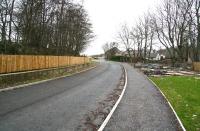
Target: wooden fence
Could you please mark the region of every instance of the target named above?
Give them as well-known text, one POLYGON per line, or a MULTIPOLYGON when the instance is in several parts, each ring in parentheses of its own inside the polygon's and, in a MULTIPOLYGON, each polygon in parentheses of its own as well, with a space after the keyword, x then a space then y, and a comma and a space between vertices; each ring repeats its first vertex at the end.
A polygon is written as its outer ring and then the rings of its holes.
POLYGON ((200 71, 200 62, 193 62, 193 65, 194 71, 200 71))
POLYGON ((48 56, 30 55, 0 55, 0 73, 6 73, 24 71, 28 71, 32 70, 45 69, 58 67, 75 65, 80 64, 84 64, 90 62, 90 59, 87 57, 82 57, 64 56, 48 56))

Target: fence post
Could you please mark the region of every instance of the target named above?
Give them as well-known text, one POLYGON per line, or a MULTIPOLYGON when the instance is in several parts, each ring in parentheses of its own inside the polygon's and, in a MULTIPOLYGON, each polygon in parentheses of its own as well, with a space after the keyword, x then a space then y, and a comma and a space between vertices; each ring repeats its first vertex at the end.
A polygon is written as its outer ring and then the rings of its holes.
POLYGON ((3 68, 3 59, 2 61, 3 57, 3 54, 1 54, 1 62, 0 69, 0 73, 3 73, 2 66, 3 68))
POLYGON ((14 72, 16 72, 17 68, 17 64, 15 63, 17 63, 16 59, 17 55, 15 55, 14 59, 15 57, 14 62, 14 67, 15 67, 13 71, 14 72))
POLYGON ((8 73, 7 65, 8 63, 7 57, 8 57, 6 54, 6 73, 8 73))
POLYGON ((60 63, 59 65, 59 57, 61 56, 58 56, 58 63, 57 67, 59 67, 60 63))

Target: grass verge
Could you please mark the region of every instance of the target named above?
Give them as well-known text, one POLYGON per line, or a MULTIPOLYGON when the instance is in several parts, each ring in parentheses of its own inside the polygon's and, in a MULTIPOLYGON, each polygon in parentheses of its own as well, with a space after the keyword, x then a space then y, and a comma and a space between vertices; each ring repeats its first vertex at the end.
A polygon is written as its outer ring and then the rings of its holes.
POLYGON ((199 77, 189 76, 166 76, 164 77, 150 77, 151 81, 152 79, 162 91, 170 102, 177 113, 179 117, 183 123, 184 127, 189 131, 200 131, 200 79, 199 77))
POLYGON ((28 72, 13 74, 4 75, 0 76, 0 91, 2 88, 2 90, 9 87, 17 86, 31 83, 38 82, 45 80, 53 79, 55 78, 67 76, 73 74, 75 74, 84 70, 86 70, 96 66, 96 63, 90 63, 83 65, 79 65, 67 67, 58 68, 45 70, 37 70, 32 72, 28 72))

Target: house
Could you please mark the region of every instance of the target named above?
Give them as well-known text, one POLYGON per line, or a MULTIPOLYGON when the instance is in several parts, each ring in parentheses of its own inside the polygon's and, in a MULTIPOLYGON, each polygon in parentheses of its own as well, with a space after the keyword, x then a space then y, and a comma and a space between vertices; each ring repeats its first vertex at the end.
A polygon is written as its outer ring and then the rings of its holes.
POLYGON ((152 59, 157 61, 165 59, 167 57, 163 54, 161 54, 157 53, 156 57, 155 57, 152 59))
POLYGON ((130 57, 137 57, 138 51, 136 50, 130 50, 129 52, 127 51, 122 52, 122 56, 129 57, 132 56, 130 57), (130 56, 129 56, 129 55, 130 55, 130 56))
MULTIPOLYGON (((171 57, 169 53, 170 52, 166 50, 168 49, 161 49, 157 51, 159 52, 157 53, 161 56, 164 56, 164 59, 170 59, 171 57)), ((171 49, 170 48, 170 50, 171 50, 171 49)))
POLYGON ((122 56, 122 52, 116 47, 114 47, 110 49, 105 52, 105 58, 108 59, 112 58, 114 56, 122 56))
POLYGON ((147 58, 145 59, 153 60, 157 61, 165 59, 165 55, 162 53, 156 50, 152 50, 154 51, 151 51, 150 55, 148 50, 147 53, 147 58))
MULTIPOLYGON (((109 50, 105 52, 105 58, 108 59, 112 58, 114 56, 123 56, 125 58, 129 58, 131 55, 131 58, 135 59, 142 58, 144 59, 144 51, 143 49, 140 53, 138 50, 130 50, 129 52, 127 51, 123 51, 123 52, 118 49, 117 47, 114 47, 109 50)), ((165 59, 169 59, 170 57, 170 56, 167 50, 165 49, 159 49, 161 50, 156 51, 158 50, 152 50, 150 54, 150 50, 147 50, 146 56, 145 59, 148 60, 152 60, 159 61, 165 59)))

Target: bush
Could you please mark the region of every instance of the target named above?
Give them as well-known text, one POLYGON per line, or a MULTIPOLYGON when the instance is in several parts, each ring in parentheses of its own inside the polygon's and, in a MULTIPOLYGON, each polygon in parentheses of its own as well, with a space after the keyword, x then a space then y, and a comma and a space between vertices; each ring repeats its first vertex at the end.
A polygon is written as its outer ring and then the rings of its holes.
POLYGON ((126 62, 130 61, 130 58, 129 57, 121 56, 113 56, 109 59, 112 61, 122 62, 126 62))

